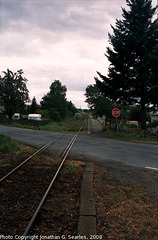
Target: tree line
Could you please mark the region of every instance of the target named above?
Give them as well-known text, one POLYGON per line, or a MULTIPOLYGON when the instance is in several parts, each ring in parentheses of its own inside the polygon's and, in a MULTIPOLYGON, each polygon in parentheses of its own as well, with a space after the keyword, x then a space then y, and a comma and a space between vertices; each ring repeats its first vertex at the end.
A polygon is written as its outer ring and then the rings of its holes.
POLYGON ((103 113, 108 117, 111 112, 112 104, 115 102, 123 107, 128 106, 134 106, 140 109, 141 117, 141 125, 142 129, 146 129, 146 114, 148 107, 158 108, 158 19, 154 19, 157 7, 152 7, 152 0, 126 0, 127 5, 129 10, 122 8, 122 15, 123 19, 121 20, 116 19, 115 26, 111 26, 114 33, 108 34, 110 47, 107 47, 105 56, 107 57, 110 63, 107 76, 97 72, 98 77, 95 77, 95 84, 89 85, 86 89, 86 100, 92 110, 99 114, 103 113))
POLYGON ((55 80, 50 87, 50 91, 45 95, 43 97, 39 106, 34 96, 30 105, 29 92, 27 88, 27 79, 23 75, 23 70, 21 69, 14 73, 11 70, 7 69, 8 70, 3 72, 3 76, 0 76, 0 104, 2 108, 4 113, 11 119, 16 111, 23 114, 30 113, 41 113, 43 117, 51 119, 55 121, 59 121, 67 117, 73 116, 77 111, 74 105, 71 101, 67 101, 66 96, 67 89, 59 80, 55 80))

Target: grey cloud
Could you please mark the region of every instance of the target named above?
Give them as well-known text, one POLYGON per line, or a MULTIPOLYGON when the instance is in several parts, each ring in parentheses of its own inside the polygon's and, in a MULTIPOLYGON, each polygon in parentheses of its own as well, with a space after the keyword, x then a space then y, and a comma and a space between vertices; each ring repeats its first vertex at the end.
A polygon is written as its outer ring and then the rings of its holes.
POLYGON ((83 4, 83 1, 79 1, 76 5, 76 1, 70 1, 68 0, 63 3, 61 0, 57 2, 53 0, 54 1, 24 0, 26 1, 18 0, 14 0, 10 1, 6 0, 0 0, 1 6, 0 12, 1 22, 0 31, 2 32, 1 45, 2 49, 1 54, 10 55, 16 55, 28 57, 39 54, 43 43, 45 48, 49 45, 58 42, 63 42, 63 40, 71 37, 71 39, 90 38, 103 39, 106 33, 102 29, 106 26, 102 26, 104 20, 100 17, 98 11, 102 7, 95 9, 94 5, 97 3, 95 1, 89 2, 92 4, 83 4))
POLYGON ((127 0, 38 0, 0 0, 0 25, 1 71, 5 70, 8 66, 13 72, 21 68, 24 70, 25 76, 28 80, 29 89, 31 97, 36 96, 38 100, 49 91, 49 87, 55 79, 59 79, 67 87, 69 98, 78 106, 82 105, 84 98, 81 94, 85 92, 86 85, 94 83, 94 76, 97 70, 104 73, 109 64, 104 55, 108 44, 107 39, 108 31, 111 31, 110 24, 114 25, 116 18, 120 18, 121 14, 121 6, 125 6, 127 0), (78 100, 75 99, 78 94, 78 100))
POLYGON ((81 34, 93 37, 103 37, 102 33, 103 25, 102 27, 103 22, 107 22, 106 19, 106 13, 104 13, 104 1, 89 1, 89 3, 86 1, 69 1, 69 0, 62 2, 61 0, 57 2, 53 0, 54 1, 23 1, 15 0, 9 1, 5 0, 1 0, 1 9, 0 13, 1 21, 1 31, 7 31, 5 30, 14 31, 26 31, 27 27, 31 25, 41 28, 50 30, 54 32, 58 31, 59 32, 79 32, 81 34), (95 5, 101 5, 100 9, 95 8, 95 5), (93 33, 97 30, 97 34, 93 33), (24 24, 25 21, 28 24, 24 24), (102 11, 102 14, 99 12, 102 11))

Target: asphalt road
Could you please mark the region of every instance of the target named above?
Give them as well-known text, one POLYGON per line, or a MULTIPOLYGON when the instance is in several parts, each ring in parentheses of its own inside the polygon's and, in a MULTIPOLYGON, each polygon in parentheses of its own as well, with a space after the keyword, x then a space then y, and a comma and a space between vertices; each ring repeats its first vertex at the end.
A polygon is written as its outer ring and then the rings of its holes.
MULTIPOLYGON (((125 164, 147 168, 158 170, 158 145, 144 144, 126 142, 108 139, 106 139, 100 135, 94 134, 81 134, 78 138, 70 153, 70 157, 74 158, 78 160, 93 162, 103 165, 109 163, 118 163, 125 164)), ((9 136, 15 140, 38 148, 51 141, 55 139, 61 135, 61 133, 53 132, 48 132, 37 130, 32 130, 0 126, 0 133, 9 136)), ((53 156, 59 154, 63 149, 63 147, 67 145, 68 141, 73 135, 72 133, 68 133, 60 139, 61 140, 47 149, 47 152, 51 153, 53 156)))

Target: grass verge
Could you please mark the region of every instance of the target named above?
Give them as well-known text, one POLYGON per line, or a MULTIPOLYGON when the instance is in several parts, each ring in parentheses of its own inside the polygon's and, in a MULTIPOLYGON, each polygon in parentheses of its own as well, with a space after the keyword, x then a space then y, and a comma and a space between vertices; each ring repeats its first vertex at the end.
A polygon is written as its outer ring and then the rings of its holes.
MULTIPOLYGON (((74 132, 78 131, 81 124, 81 121, 78 121, 78 122, 73 118, 70 119, 70 118, 59 122, 52 122, 44 126, 41 126, 40 129, 46 131, 59 131, 57 132, 63 131, 61 132, 65 131, 69 131, 74 132), (71 127, 74 123, 75 125, 72 127, 71 127), (75 123, 76 121, 76 125, 75 123)), ((87 126, 87 121, 85 121, 85 123, 82 129, 82 132, 87 131, 88 127, 87 126)))
POLYGON ((113 139, 121 140, 126 141, 136 142, 149 143, 154 144, 152 143, 158 144, 158 139, 154 138, 156 139, 141 137, 137 135, 133 135, 126 133, 116 133, 112 131, 108 131, 110 130, 107 131, 104 133, 105 137, 113 139))
POLYGON ((18 151, 22 150, 22 145, 19 144, 11 140, 10 137, 6 136, 0 134, 0 154, 3 154, 14 153, 18 151))
POLYGON ((101 171, 101 169, 96 169, 94 176, 94 191, 95 201, 97 212, 97 234, 103 236, 103 239, 116 240, 130 239, 137 240, 158 240, 158 210, 156 202, 152 200, 151 196, 149 196, 146 190, 142 185, 130 183, 125 180, 119 181, 115 179, 115 172, 112 178, 112 171, 109 175, 109 172, 101 171))
POLYGON ((40 128, 41 130, 50 131, 65 131, 74 123, 74 119, 72 118, 70 119, 66 119, 62 121, 58 122, 55 122, 53 121, 48 124, 44 126, 41 126, 40 128))

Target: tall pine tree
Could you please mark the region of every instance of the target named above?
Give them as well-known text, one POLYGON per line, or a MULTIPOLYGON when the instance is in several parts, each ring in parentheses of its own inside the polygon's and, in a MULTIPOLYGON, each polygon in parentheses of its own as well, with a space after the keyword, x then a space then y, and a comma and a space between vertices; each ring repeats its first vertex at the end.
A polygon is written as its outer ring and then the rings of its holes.
POLYGON ((36 113, 37 107, 38 107, 37 102, 35 96, 34 96, 32 100, 32 102, 30 106, 29 107, 29 113, 32 114, 36 113))
POLYGON ((116 19, 116 27, 112 26, 113 34, 109 34, 109 40, 112 47, 108 47, 106 56, 110 62, 110 64, 107 77, 98 72, 97 73, 102 80, 95 78, 97 85, 106 97, 110 97, 113 101, 125 101, 129 104, 139 104, 141 108, 142 124, 142 129, 146 129, 146 107, 150 104, 158 104, 158 83, 157 85, 158 76, 158 23, 157 19, 152 21, 157 8, 152 8, 152 0, 126 0, 129 10, 123 9, 123 20, 116 19))

